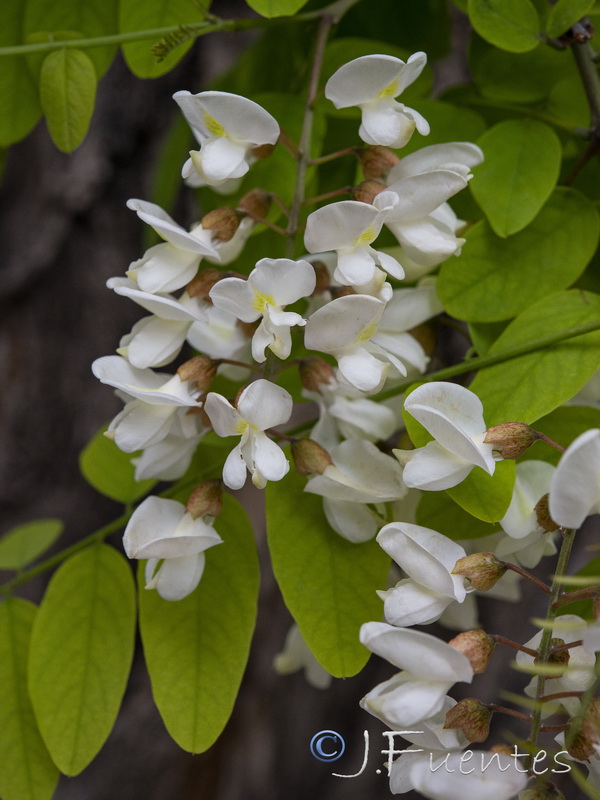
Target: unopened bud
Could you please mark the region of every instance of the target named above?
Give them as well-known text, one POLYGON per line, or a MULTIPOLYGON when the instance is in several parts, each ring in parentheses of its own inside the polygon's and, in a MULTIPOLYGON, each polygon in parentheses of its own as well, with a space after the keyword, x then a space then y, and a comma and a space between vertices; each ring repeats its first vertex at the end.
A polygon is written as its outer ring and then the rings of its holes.
POLYGON ((537 784, 519 795, 519 800, 565 800, 565 796, 556 787, 543 784, 537 784))
POLYGON ((191 407, 187 409, 187 415, 193 415, 198 417, 203 427, 208 430, 212 430, 212 422, 210 419, 203 406, 201 407, 191 407))
POLYGON ((331 279, 328 268, 323 261, 317 260, 311 263, 312 264, 316 277, 316 281, 315 288, 312 295, 318 295, 329 289, 331 283, 331 279))
POLYGON ((300 380, 303 388, 315 392, 321 392, 323 387, 331 383, 335 378, 335 374, 333 368, 322 358, 315 356, 300 359, 299 368, 300 380))
MULTIPOLYGON (((552 677, 561 677, 567 669, 570 659, 569 649, 559 649, 556 653, 552 649, 544 663, 551 666, 553 669, 552 677)), ((551 648, 562 648, 565 644, 564 640, 559 638, 551 638, 551 648)), ((539 656, 534 659, 534 664, 540 663, 539 656)))
POLYGON ((412 335, 423 348, 427 355, 432 355, 436 346, 436 337, 434 328, 431 324, 425 323, 408 330, 408 333, 412 335))
POLYGON ((274 145, 268 143, 256 147, 251 150, 251 155, 257 160, 263 160, 271 155, 274 149, 274 145))
POLYGON ((481 591, 486 591, 493 587, 499 579, 503 576, 507 569, 506 565, 501 561, 492 553, 477 553, 462 558, 457 561, 452 573, 466 577, 470 582, 474 589, 481 591))
POLYGON ((587 708, 584 714, 582 728, 582 732, 593 742, 596 747, 600 744, 600 697, 594 697, 587 708))
POLYGON ((497 753, 501 755, 505 755, 510 757, 514 757, 514 749, 512 749, 506 744, 501 743, 489 748, 489 752, 493 753, 497 753))
POLYGON ((227 274, 215 269, 203 269, 187 284, 186 291, 190 297, 208 297, 210 291, 217 282, 227 276, 227 274))
POLYGON ((400 160, 398 156, 391 150, 386 147, 377 145, 362 148, 360 152, 360 159, 363 172, 366 180, 375 180, 387 177, 389 172, 400 160))
POLYGON ((513 421, 514 422, 506 422, 488 429, 483 443, 492 444, 495 452, 499 453, 502 458, 507 459, 517 459, 536 441, 540 438, 539 433, 535 431, 525 423, 513 421))
MULTIPOLYGON (((595 743, 586 736, 581 729, 576 734, 569 736, 568 730, 565 736, 567 751, 571 757, 580 761, 586 761, 597 752, 595 743)), ((577 726, 581 723, 580 718, 572 722, 577 726)))
POLYGON ((337 286, 335 287, 331 287, 331 293, 333 300, 338 298, 356 294, 355 290, 350 286, 337 286))
POLYGON ((327 450, 315 441, 309 438, 305 438, 293 442, 291 448, 292 456, 296 470, 301 475, 305 476, 317 474, 323 474, 327 467, 333 464, 331 457, 327 450))
POLYGON ((558 524, 553 521, 550 515, 549 508, 549 494, 545 493, 536 504, 534 509, 538 526, 546 532, 551 532, 556 530, 559 528, 558 524))
POLYGON ((222 507, 222 482, 219 480, 207 480, 199 484, 190 495, 186 506, 186 510, 195 519, 208 515, 216 518, 221 513, 222 507))
POLYGON ((240 217, 236 210, 230 207, 227 206, 216 209, 208 213, 202 218, 201 223, 203 229, 211 231, 213 239, 223 242, 231 241, 238 228, 240 223, 240 217))
POLYGON ((255 188, 242 197, 238 204, 238 209, 244 211, 261 218, 265 218, 268 212, 272 202, 270 193, 260 188, 255 188))
POLYGON ((485 705, 475 698, 466 698, 457 703, 455 706, 448 711, 445 718, 444 729, 460 729, 470 742, 480 743, 485 741, 488 737, 492 712, 485 705))
POLYGON ((177 373, 181 381, 194 381, 199 391, 204 391, 211 386, 216 374, 216 366, 212 360, 208 356, 202 355, 198 355, 187 361, 178 368, 177 373))
POLYGON ((451 647, 460 652, 468 658, 475 674, 480 674, 484 672, 486 668, 496 643, 494 639, 481 629, 477 629, 462 632, 448 642, 451 647))
POLYGON ((352 198, 357 201, 369 204, 372 204, 375 197, 387 188, 384 183, 374 180, 367 180, 362 182, 352 190, 352 198))

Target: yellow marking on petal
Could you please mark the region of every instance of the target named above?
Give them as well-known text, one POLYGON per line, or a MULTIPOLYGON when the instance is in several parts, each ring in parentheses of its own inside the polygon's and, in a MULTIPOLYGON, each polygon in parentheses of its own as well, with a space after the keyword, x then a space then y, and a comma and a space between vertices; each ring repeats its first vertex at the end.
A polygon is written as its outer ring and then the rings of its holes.
POLYGON ((387 87, 380 91, 377 97, 379 98, 390 97, 395 97, 399 92, 398 83, 397 79, 390 83, 387 87))
POLYGON ((275 301, 273 296, 264 294, 254 289, 254 295, 252 304, 254 309, 262 313, 264 312, 267 305, 274 306, 276 305, 275 301))
POLYGON ((243 435, 246 431, 248 429, 249 425, 245 420, 241 419, 236 423, 235 428, 235 433, 239 435, 243 435))
POLYGON ((370 340, 376 332, 378 327, 377 322, 372 322, 364 328, 359 334, 356 338, 355 342, 361 342, 370 340))
POLYGON ((205 111, 203 113, 204 123, 208 131, 212 136, 217 137, 223 137, 227 136, 226 130, 224 128, 217 120, 205 111))
POLYGON ((373 227, 374 226, 370 226, 354 241, 353 245, 355 248, 365 244, 367 245, 371 243, 375 239, 377 235, 373 227))

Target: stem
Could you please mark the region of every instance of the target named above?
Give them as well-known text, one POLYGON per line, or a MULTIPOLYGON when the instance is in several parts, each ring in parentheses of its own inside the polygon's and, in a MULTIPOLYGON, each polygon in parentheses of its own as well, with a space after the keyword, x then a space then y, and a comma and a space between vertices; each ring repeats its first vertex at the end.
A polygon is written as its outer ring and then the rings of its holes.
POLYGON ((487 707, 490 710, 497 713, 501 713, 507 715, 526 721, 530 721, 531 717, 525 713, 494 704, 488 704, 487 707))
MULTIPOLYGON (((562 583, 556 579, 563 576, 566 572, 576 531, 571 529, 565 532, 551 589, 551 600, 546 617, 547 622, 553 622, 557 615, 559 601, 562 593, 562 583)), ((536 746, 541 727, 542 701, 546 679, 546 675, 538 675, 535 700, 535 707, 532 714, 531 730, 529 740, 534 748, 536 746)), ((543 631, 539 647, 538 663, 544 664, 548 663, 552 649, 552 627, 548 626, 543 631)))
POLYGON ((545 442, 560 452, 565 452, 565 448, 556 442, 546 435, 538 431, 534 431, 538 439, 545 442))
POLYGON ((348 155, 352 154, 357 155, 359 147, 353 146, 328 154, 312 160, 309 162, 309 166, 316 166, 327 163, 338 158, 348 155))
POLYGON ((582 589, 574 590, 564 593, 558 602, 558 607, 564 606, 577 601, 591 599, 597 595, 600 591, 600 584, 593 585, 595 586, 586 587, 582 589))
POLYGON ((132 515, 132 511, 128 511, 117 519, 51 557, 43 561, 34 567, 19 574, 0 587, 0 596, 10 594, 12 590, 59 564, 75 553, 96 542, 102 541, 111 534, 117 531, 124 526, 132 515))
POLYGON ((595 62, 595 53, 589 41, 581 42, 574 41, 571 47, 575 62, 579 72, 589 105, 591 117, 590 139, 586 148, 567 176, 565 183, 571 185, 582 170, 592 158, 600 152, 600 80, 595 62))
POLYGON ((314 104, 316 99, 321 68, 325 47, 329 33, 335 21, 331 15, 324 14, 320 19, 307 95, 303 124, 298 149, 298 158, 294 191, 287 231, 288 239, 286 256, 293 259, 295 242, 294 238, 298 231, 301 209, 304 199, 307 169, 309 164, 314 114, 314 104))
POLYGON ((342 195, 351 194, 353 187, 347 186, 310 198, 303 201, 303 205, 310 205, 342 195))
MULTIPOLYGON (((420 383, 433 381, 444 380, 473 371, 489 367, 545 348, 562 341, 595 331, 600 329, 600 320, 595 320, 588 323, 571 328, 564 331, 546 336, 491 355, 476 357, 455 365, 437 371, 424 376, 420 376, 418 380, 420 383)), ((378 395, 376 399, 380 401, 397 395, 403 392, 417 380, 411 379, 403 382, 397 386, 378 395)))
POLYGON ((551 694, 545 695, 540 698, 540 702, 547 702, 567 697, 581 697, 584 693, 581 691, 565 691, 551 694))
POLYGON ((287 236, 286 230, 253 212, 245 209, 245 213, 253 219, 257 224, 261 224, 269 228, 280 235, 287 236))
POLYGON ((528 648, 500 635, 492 635, 492 638, 498 643, 503 644, 512 648, 518 650, 527 654, 534 658, 538 658, 538 651, 528 648))
POLYGON ((583 641, 582 639, 569 643, 565 643, 561 645, 556 645, 552 647, 552 654, 563 652, 572 648, 579 647, 583 645, 583 641))
POLYGON ((504 562, 506 568, 513 571, 531 582, 548 595, 551 593, 551 587, 541 581, 528 571, 515 564, 504 562))

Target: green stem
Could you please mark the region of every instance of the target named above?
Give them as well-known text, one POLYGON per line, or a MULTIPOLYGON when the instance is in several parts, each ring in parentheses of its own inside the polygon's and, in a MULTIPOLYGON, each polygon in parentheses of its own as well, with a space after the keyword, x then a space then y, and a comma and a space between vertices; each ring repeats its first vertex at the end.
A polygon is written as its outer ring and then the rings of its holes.
MULTIPOLYGON (((550 601, 546 618, 547 622, 553 622, 557 615, 559 602, 562 592, 562 583, 559 579, 566 574, 567 569, 575 535, 575 530, 567 530, 564 535, 551 589, 550 601)), ((542 709, 546 676, 538 674, 535 701, 535 707, 532 713, 531 729, 529 739, 530 743, 535 747, 541 729, 542 717, 542 709)), ((553 632, 552 627, 548 626, 543 631, 538 650, 538 663, 543 664, 548 663, 552 649, 552 640, 553 632)))
POLYGON ((595 320, 590 322, 513 347, 495 354, 473 358, 461 363, 448 367, 418 378, 405 381, 393 388, 378 395, 376 399, 380 401, 400 394, 416 382, 428 382, 448 379, 459 375, 489 367, 548 347, 554 344, 588 333, 600 330, 600 320, 595 320))
POLYGON ((10 594, 12 590, 61 563, 72 555, 94 543, 102 541, 110 535, 125 526, 133 513, 129 510, 120 517, 91 534, 28 570, 22 572, 0 587, 0 596, 10 594))
POLYGON ((588 162, 600 152, 600 79, 595 61, 595 53, 589 41, 581 42, 574 41, 571 47, 575 62, 579 72, 589 105, 591 117, 590 139, 584 151, 569 173, 565 181, 565 185, 571 185, 588 162))

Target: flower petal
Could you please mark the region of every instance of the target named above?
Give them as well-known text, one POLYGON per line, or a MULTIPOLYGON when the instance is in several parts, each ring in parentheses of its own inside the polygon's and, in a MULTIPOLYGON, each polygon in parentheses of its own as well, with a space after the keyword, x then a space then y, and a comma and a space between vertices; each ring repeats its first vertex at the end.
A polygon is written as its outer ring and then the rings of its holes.
POLYGON ((260 431, 288 422, 292 412, 293 402, 291 395, 283 388, 265 379, 258 379, 243 390, 238 400, 237 405, 239 412, 244 419, 260 431))
POLYGON ((443 447, 436 441, 428 443, 425 447, 407 451, 394 450, 394 453, 404 465, 403 479, 407 487, 430 491, 438 491, 456 486, 466 478, 473 468, 473 464, 443 447))
POLYGON ((553 520, 563 527, 578 528, 587 516, 600 512, 600 430, 592 429, 577 437, 561 458, 551 483, 549 506, 550 514, 553 520))
POLYGON ((126 206, 135 211, 142 220, 153 227, 156 232, 174 246, 181 249, 201 255, 211 255, 216 256, 216 251, 212 246, 195 237, 180 226, 158 205, 138 199, 129 199, 126 206))
MULTIPOLYGON (((171 601, 177 601, 183 599, 196 589, 202 576, 205 564, 204 552, 193 555, 167 559, 163 563, 150 583, 164 600, 171 601)), ((150 584, 145 587, 150 589, 150 584)))
POLYGON ((374 538, 378 527, 381 523, 379 518, 364 504, 340 500, 333 500, 324 496, 323 505, 326 518, 332 528, 341 536, 349 541, 356 543, 362 543, 374 538))
POLYGON ((453 599, 445 595, 437 593, 410 579, 406 579, 399 582, 394 588, 383 593, 384 603, 384 613, 386 621, 397 627, 403 627, 428 624, 438 619, 453 599))
POLYGON ((305 260, 299 260, 263 258, 257 262, 256 266, 249 276, 249 283, 253 289, 265 296, 272 296, 274 301, 271 305, 286 306, 312 294, 316 283, 316 276, 313 266, 305 260))

